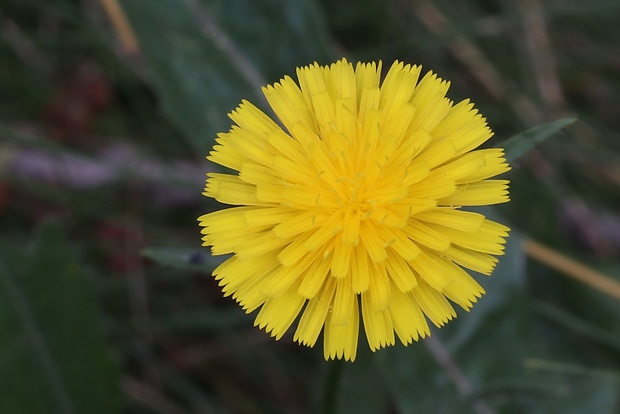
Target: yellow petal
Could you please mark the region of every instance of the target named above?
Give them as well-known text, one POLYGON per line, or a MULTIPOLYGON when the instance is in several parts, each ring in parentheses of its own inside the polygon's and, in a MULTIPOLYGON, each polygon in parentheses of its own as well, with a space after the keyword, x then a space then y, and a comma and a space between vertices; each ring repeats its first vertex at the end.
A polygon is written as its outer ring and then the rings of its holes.
POLYGON ((331 305, 336 286, 336 280, 329 277, 317 295, 310 299, 304 311, 294 335, 293 339, 298 342, 311 347, 315 344, 322 329, 326 322, 327 315, 331 305))
POLYGON ((463 309, 468 311, 473 305, 485 292, 485 291, 474 279, 461 268, 454 264, 449 262, 443 262, 447 272, 450 272, 452 277, 452 282, 441 292, 449 299, 461 306, 463 309))
POLYGON ((349 313, 345 324, 338 324, 333 322, 333 313, 328 313, 325 327, 324 350, 324 355, 325 359, 343 359, 351 361, 355 360, 357 352, 357 345, 359 333, 359 316, 357 295, 353 295, 352 305, 347 308, 349 313))
POLYGON ((506 234, 502 229, 497 229, 490 228, 487 224, 487 219, 481 228, 480 232, 474 233, 466 232, 450 228, 429 223, 426 225, 430 228, 441 234, 449 239, 451 243, 458 245, 462 247, 484 253, 499 255, 503 254, 506 234))
POLYGON ((386 309, 379 311, 373 309, 372 301, 368 296, 372 294, 370 290, 362 294, 362 314, 364 327, 369 346, 372 351, 374 351, 383 347, 393 345, 395 341, 393 325, 390 312, 386 309))
POLYGON ((421 280, 440 293, 452 282, 453 276, 450 272, 445 271, 444 260, 433 253, 421 251, 419 255, 413 260, 408 263, 414 270, 421 280))
POLYGON ((331 262, 332 261, 321 256, 324 256, 317 251, 314 261, 308 270, 299 287, 299 293, 309 299, 314 298, 325 284, 330 283, 332 278, 328 276, 330 270, 331 262))
POLYGON ((332 275, 337 278, 343 278, 349 274, 351 258, 353 250, 353 245, 343 243, 341 240, 337 239, 335 245, 334 253, 332 257, 332 261, 331 270, 332 275))
POLYGON ((412 292, 406 293, 402 292, 398 289, 394 289, 392 299, 389 310, 395 332, 403 344, 406 345, 412 342, 430 335, 430 330, 422 311, 420 307, 414 298, 412 292))
POLYGON ((404 234, 418 244, 437 251, 443 251, 449 247, 450 243, 450 239, 441 232, 436 230, 428 225, 414 219, 410 219, 408 225, 402 229, 403 234, 404 234))
POLYGON ((365 291, 369 288, 371 276, 370 264, 370 260, 366 251, 361 245, 354 248, 352 255, 351 266, 352 290, 356 293, 360 293, 365 291))
POLYGON ((258 205, 262 204, 257 197, 256 190, 256 186, 242 181, 239 177, 216 173, 209 173, 207 184, 204 194, 217 200, 222 203, 233 205, 258 205))
POLYGON ((457 246, 451 246, 443 252, 446 257, 458 264, 469 269, 486 275, 490 275, 499 259, 489 254, 475 251, 457 246))
POLYGON ((297 316, 306 300, 305 298, 297 293, 297 286, 294 285, 286 292, 277 297, 268 299, 262 307, 255 320, 254 325, 259 327, 269 333, 278 340, 283 336, 297 316))
POLYGON ((415 219, 423 222, 436 224, 467 232, 476 232, 480 230, 483 224, 485 218, 482 214, 448 208, 438 208, 436 209, 422 212, 415 215, 415 219))
POLYGON ((456 316, 456 312, 443 295, 430 287, 425 282, 421 281, 411 292, 416 301, 426 316, 438 327, 440 327, 456 316))
POLYGON ((407 292, 414 288, 417 284, 417 277, 415 273, 404 258, 390 250, 388 250, 388 260, 386 260, 386 269, 390 278, 401 292, 407 292))
POLYGON ((361 242, 371 260, 376 263, 381 263, 386 259, 387 253, 385 249, 383 240, 378 235, 374 224, 367 221, 361 223, 360 230, 361 242))
POLYGON ((476 206, 497 204, 509 201, 508 190, 508 180, 486 180, 484 181, 459 185, 454 193, 439 200, 440 205, 447 206, 476 206))

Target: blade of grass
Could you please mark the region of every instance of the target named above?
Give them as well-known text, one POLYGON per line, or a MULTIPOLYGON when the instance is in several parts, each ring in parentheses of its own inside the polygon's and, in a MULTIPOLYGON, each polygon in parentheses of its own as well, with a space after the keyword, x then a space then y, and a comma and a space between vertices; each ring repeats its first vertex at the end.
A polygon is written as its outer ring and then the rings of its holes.
POLYGON ((532 305, 534 310, 546 318, 571 330, 589 338, 599 343, 620 351, 620 339, 615 335, 611 334, 587 321, 570 314, 557 307, 541 302, 537 302, 532 305))
POLYGON ((505 148, 506 159, 510 163, 515 161, 552 136, 562 129, 576 121, 576 118, 563 118, 558 120, 543 124, 520 133, 512 137, 500 144, 501 147, 505 148))
POLYGON ((160 264, 186 270, 194 271, 198 271, 210 273, 225 260, 220 257, 212 256, 206 248, 175 248, 167 247, 157 248, 153 247, 142 250, 142 255, 160 264))

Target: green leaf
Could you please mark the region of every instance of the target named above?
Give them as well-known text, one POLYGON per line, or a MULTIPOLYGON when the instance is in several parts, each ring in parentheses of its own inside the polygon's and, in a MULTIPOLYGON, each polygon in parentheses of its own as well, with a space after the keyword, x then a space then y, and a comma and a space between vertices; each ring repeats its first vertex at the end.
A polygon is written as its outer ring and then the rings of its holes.
POLYGON ((514 136, 503 142, 500 146, 505 149, 506 158, 509 163, 511 163, 526 154, 538 145, 558 132, 565 127, 575 122, 576 118, 563 118, 558 120, 537 126, 514 136))
POLYGON ((190 145, 202 155, 212 146, 218 132, 229 130, 231 123, 226 114, 235 108, 244 98, 259 106, 265 103, 259 88, 287 74, 293 74, 296 66, 332 59, 332 52, 328 49, 326 32, 321 23, 320 16, 311 0, 258 2, 249 0, 226 1, 170 0, 149 1, 136 0, 123 0, 122 4, 136 33, 147 64, 150 79, 160 99, 164 112, 184 135, 190 145))
POLYGON ((225 2, 218 0, 201 0, 220 27, 263 76, 270 83, 278 80, 287 74, 293 76, 295 67, 309 64, 316 61, 322 64, 330 63, 339 56, 329 43, 330 35, 323 21, 321 10, 314 0, 302 0, 290 1, 284 0, 264 1, 242 0, 229 0, 225 2), (261 36, 258 42, 254 31, 258 31, 261 36), (249 27, 253 27, 253 33, 248 32, 249 27))
POLYGON ((118 366, 112 362, 100 330, 96 295, 81 269, 72 250, 63 238, 61 228, 49 224, 42 227, 31 250, 4 241, 0 261, 0 387, 2 394, 0 401, 0 413, 53 413, 120 413, 122 400, 118 386, 119 376, 118 366))
POLYGON ((242 96, 255 101, 257 95, 252 92, 251 86, 234 66, 202 32, 198 21, 188 8, 188 3, 174 0, 163 0, 155 2, 135 0, 124 0, 122 3, 139 40, 141 51, 146 61, 150 80, 160 98, 163 111, 184 135, 190 146, 201 154, 205 154, 217 131, 227 129, 226 113, 235 107, 242 96))
POLYGON ((610 414, 617 413, 620 408, 620 375, 616 372, 608 370, 592 369, 588 367, 546 360, 527 360, 526 365, 539 381, 543 381, 548 384, 555 384, 557 389, 553 396, 541 402, 532 413, 549 414, 577 414, 587 412, 610 414))
POLYGON ((207 248, 183 248, 163 247, 161 248, 147 248, 142 251, 142 255, 160 264, 180 269, 210 273, 220 264, 224 261, 226 257, 216 256, 212 256, 207 248))

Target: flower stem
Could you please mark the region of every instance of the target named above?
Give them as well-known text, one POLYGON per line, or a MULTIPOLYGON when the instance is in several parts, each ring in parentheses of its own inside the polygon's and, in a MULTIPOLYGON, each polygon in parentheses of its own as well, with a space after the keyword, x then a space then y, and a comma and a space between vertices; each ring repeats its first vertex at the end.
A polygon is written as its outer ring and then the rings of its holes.
POLYGON ((336 412, 337 399, 339 392, 340 384, 346 362, 339 360, 328 361, 328 367, 324 383, 324 387, 322 404, 322 408, 321 412, 327 414, 335 414, 336 412))

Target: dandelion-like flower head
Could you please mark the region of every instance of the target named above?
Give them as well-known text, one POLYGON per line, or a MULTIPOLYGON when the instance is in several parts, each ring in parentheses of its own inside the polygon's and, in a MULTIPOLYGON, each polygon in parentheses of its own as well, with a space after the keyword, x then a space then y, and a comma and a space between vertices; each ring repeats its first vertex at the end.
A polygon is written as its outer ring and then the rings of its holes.
POLYGON ((312 65, 297 69, 298 85, 290 76, 262 89, 281 126, 246 100, 229 115, 235 124, 229 132, 219 134, 207 159, 234 170, 234 174, 209 173, 204 195, 233 206, 199 217, 204 243, 215 255, 233 254, 213 272, 225 295, 231 295, 247 313, 260 309, 254 323, 279 340, 297 319, 293 340, 312 347, 323 330, 325 358, 355 359, 361 319, 370 349, 374 350, 394 344, 396 335, 404 345, 430 334, 427 319, 439 327, 456 316, 451 301, 467 311, 485 291, 463 268, 490 275, 503 249, 509 228, 461 207, 508 202, 508 180, 488 179, 509 170, 502 148, 475 149, 490 138, 493 133, 468 100, 455 104, 445 96, 450 84, 429 71, 420 79, 421 67, 395 62, 380 83, 381 63, 351 64, 343 59, 329 66, 312 65))

